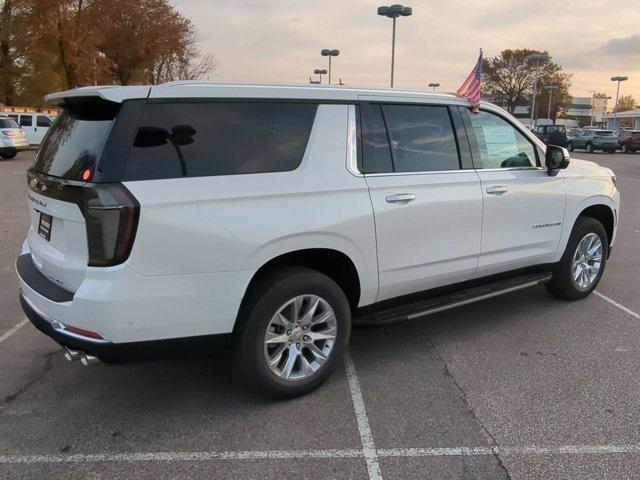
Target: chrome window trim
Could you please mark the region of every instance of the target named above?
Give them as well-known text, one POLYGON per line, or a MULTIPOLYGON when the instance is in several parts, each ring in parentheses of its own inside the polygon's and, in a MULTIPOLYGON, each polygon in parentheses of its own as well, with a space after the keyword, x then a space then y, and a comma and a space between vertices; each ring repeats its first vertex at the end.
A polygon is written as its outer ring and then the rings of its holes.
POLYGON ((378 173, 364 174, 365 177, 399 176, 414 175, 448 174, 461 173, 468 173, 473 172, 477 173, 484 172, 488 172, 521 171, 542 171, 547 169, 540 167, 535 167, 511 167, 503 168, 481 169, 466 169, 444 170, 428 171, 406 172, 396 172, 378 173))
POLYGON ((356 106, 352 104, 348 105, 347 118, 347 139, 346 146, 347 170, 353 175, 357 177, 362 177, 363 175, 358 167, 357 130, 356 106))

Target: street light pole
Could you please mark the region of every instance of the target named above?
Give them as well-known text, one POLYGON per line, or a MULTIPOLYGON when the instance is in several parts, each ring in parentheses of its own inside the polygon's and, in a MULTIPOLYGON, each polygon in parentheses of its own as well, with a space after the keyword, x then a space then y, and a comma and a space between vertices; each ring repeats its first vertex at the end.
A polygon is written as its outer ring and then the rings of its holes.
POLYGON ((611 81, 616 81, 617 83, 616 99, 615 101, 614 108, 613 127, 614 131, 616 129, 617 119, 617 106, 620 86, 620 82, 628 80, 628 76, 614 76, 616 77, 611 77, 611 81))
POLYGON ((321 51, 321 55, 324 56, 328 56, 329 58, 328 73, 328 83, 331 84, 331 65, 332 57, 340 55, 340 51, 336 49, 322 49, 321 51))
POLYGON ((558 87, 553 85, 543 87, 549 92, 548 107, 548 113, 547 118, 550 122, 550 114, 551 106, 553 91, 558 90, 558 87))
POLYGON ((390 85, 393 89, 394 83, 395 50, 396 23, 396 19, 400 16, 412 16, 412 8, 397 4, 386 6, 379 7, 377 11, 378 15, 387 17, 393 19, 392 36, 392 45, 391 68, 391 76, 390 85))
POLYGON ((588 92, 593 94, 592 95, 590 101, 591 110, 590 111, 590 126, 593 126, 593 120, 594 118, 593 111, 595 107, 595 95, 596 91, 595 90, 591 90, 588 92))
POLYGON ((432 89, 434 92, 436 88, 440 86, 440 83, 434 82, 428 84, 429 87, 432 87, 432 89))
POLYGON ((526 57, 525 60, 527 62, 535 63, 534 77, 533 94, 532 98, 531 119, 531 129, 534 125, 535 103, 537 90, 538 70, 540 63, 549 59, 548 54, 544 53, 542 54, 533 54, 526 57))
POLYGON ((322 81, 322 76, 323 74, 327 74, 327 70, 325 69, 315 69, 313 73, 319 75, 319 82, 321 85, 322 81))

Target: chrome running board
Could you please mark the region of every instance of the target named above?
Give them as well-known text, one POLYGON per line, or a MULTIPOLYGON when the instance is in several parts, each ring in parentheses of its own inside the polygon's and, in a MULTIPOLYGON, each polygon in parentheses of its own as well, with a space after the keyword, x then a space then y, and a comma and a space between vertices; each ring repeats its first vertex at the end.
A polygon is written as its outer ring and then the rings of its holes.
POLYGON ((354 325, 386 325, 406 320, 411 320, 498 296, 544 283, 550 280, 553 275, 549 272, 525 275, 505 280, 497 281, 483 285, 456 291, 415 301, 402 305, 384 309, 375 309, 371 312, 354 318, 354 325))

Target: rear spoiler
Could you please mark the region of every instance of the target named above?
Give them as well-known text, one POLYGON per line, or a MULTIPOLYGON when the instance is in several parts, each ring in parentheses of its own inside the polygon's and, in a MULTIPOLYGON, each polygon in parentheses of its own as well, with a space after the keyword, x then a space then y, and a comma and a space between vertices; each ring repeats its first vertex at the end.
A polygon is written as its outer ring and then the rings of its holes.
POLYGON ((126 100, 137 99, 144 99, 148 97, 151 90, 151 86, 97 86, 93 87, 83 87, 55 93, 45 96, 45 102, 58 105, 71 101, 83 99, 92 99, 101 100, 118 103, 121 103, 126 100))

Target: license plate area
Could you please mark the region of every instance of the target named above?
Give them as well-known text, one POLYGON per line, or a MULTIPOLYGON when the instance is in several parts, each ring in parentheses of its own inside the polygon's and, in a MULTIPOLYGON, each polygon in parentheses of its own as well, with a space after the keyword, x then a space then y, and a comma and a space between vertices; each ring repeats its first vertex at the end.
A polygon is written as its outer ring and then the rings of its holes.
POLYGON ((52 216, 39 211, 40 216, 38 226, 38 234, 47 241, 50 241, 52 226, 52 216))

